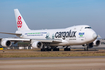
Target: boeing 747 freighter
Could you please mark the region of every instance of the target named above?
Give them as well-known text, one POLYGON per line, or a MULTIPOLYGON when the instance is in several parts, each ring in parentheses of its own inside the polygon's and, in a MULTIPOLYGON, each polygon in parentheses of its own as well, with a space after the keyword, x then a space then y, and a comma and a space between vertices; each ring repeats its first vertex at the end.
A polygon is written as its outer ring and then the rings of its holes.
POLYGON ((70 51, 70 48, 67 46, 78 45, 83 45, 84 49, 84 50, 88 50, 88 48, 92 48, 95 45, 99 45, 99 41, 95 40, 97 39, 97 35, 95 31, 88 25, 79 25, 65 28, 61 29, 49 29, 45 30, 47 29, 43 30, 33 30, 29 29, 29 28, 23 18, 18 10, 19 9, 14 9, 16 20, 17 27, 17 31, 15 33, 11 33, 1 32, 0 33, 6 34, 10 34, 18 36, 20 38, 4 38, 0 39, 0 41, 2 46, 5 47, 11 46, 11 42, 15 42, 14 43, 22 41, 23 42, 29 42, 33 48, 40 48, 42 52, 43 51, 51 51, 52 48, 54 52, 55 51, 59 51, 58 45, 59 46, 65 46, 64 51, 70 51))

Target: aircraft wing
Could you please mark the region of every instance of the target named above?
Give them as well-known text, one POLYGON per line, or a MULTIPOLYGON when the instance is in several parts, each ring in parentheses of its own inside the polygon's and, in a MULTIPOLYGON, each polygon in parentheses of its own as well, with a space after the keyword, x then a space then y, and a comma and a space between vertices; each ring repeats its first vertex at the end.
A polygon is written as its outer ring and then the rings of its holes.
POLYGON ((59 39, 28 39, 16 38, 0 38, 0 40, 4 39, 2 40, 8 40, 13 42, 17 41, 18 43, 19 41, 26 42, 31 42, 31 40, 35 41, 39 41, 45 43, 61 43, 63 41, 59 39))
POLYGON ((1 38, 0 40, 8 40, 13 42, 18 41, 16 42, 20 41, 25 42, 29 42, 30 40, 31 39, 27 39, 17 38, 1 38))
MULTIPOLYGON (((0 38, 0 42, 1 40, 2 39, 9 40, 14 42, 15 41, 30 42, 32 40, 39 41, 45 43, 43 42, 50 43, 61 43, 63 41, 60 39, 27 39, 17 38, 0 38)), ((16 33, 12 33, 4 32, 0 32, 2 34, 8 34, 15 35, 19 36, 23 34, 16 33)))

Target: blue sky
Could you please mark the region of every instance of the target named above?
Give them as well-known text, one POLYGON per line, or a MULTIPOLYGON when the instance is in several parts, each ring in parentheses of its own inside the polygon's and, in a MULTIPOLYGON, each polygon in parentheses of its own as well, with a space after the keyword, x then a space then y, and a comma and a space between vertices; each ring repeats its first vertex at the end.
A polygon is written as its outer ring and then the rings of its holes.
MULTIPOLYGON (((100 35, 100 36, 105 38, 105 6, 105 0, 0 0, 0 32, 10 32, 14 33, 17 29, 16 24, 14 12, 14 9, 18 8, 23 17, 30 29, 47 29, 60 28, 64 28, 76 25, 90 25, 96 32, 96 33, 100 35)), ((12 35, 8 35, 0 34, 0 37, 16 37, 12 35)))

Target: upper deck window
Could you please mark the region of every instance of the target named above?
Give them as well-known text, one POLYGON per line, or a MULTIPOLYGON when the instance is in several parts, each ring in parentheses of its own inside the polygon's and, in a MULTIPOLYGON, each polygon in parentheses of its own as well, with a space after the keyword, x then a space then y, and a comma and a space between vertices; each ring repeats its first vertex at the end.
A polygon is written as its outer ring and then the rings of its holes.
POLYGON ((85 29, 91 29, 91 27, 85 27, 85 29))

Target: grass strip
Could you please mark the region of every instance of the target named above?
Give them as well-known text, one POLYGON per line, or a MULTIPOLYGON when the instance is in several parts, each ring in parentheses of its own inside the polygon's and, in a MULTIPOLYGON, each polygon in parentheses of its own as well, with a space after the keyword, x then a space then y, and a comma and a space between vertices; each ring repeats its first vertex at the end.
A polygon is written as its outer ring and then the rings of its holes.
POLYGON ((13 51, 7 50, 3 52, 0 52, 0 58, 11 58, 16 57, 14 58, 19 57, 64 57, 77 56, 105 56, 105 50, 103 51, 51 51, 47 52, 49 51, 41 52, 38 50, 20 50, 22 51, 18 50, 13 51))

